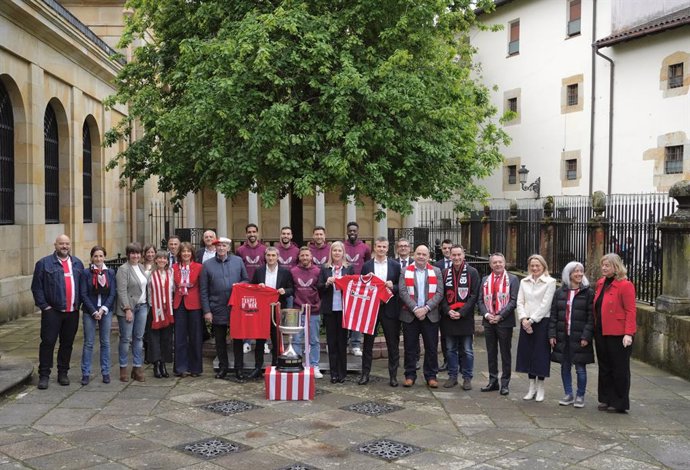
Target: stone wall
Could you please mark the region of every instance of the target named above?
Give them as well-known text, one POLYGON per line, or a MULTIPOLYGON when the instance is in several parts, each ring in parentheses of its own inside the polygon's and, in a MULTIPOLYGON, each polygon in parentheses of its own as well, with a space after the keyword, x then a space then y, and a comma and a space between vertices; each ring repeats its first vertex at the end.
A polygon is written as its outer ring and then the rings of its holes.
POLYGON ((690 316, 684 315, 673 315, 656 311, 651 307, 637 304, 637 325, 638 329, 633 346, 633 358, 640 360, 690 380, 690 316))

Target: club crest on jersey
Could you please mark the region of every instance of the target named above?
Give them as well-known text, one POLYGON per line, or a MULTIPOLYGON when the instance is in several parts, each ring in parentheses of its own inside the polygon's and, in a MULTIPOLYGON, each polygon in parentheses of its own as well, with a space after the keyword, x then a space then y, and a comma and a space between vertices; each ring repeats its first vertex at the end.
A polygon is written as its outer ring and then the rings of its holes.
POLYGON ((247 263, 251 265, 258 264, 260 257, 261 256, 257 256, 254 258, 252 258, 248 256, 245 256, 245 259, 247 263))
POLYGON ((241 308, 244 312, 249 313, 258 312, 258 306, 257 297, 243 296, 241 300, 241 308))
POLYGON ((357 263, 358 259, 359 261, 359 254, 357 254, 353 257, 351 257, 347 254, 345 254, 345 257, 349 263, 357 263))
POLYGON ((286 259, 284 259, 281 257, 278 258, 279 263, 282 265, 284 265, 292 263, 292 259, 293 259, 291 256, 286 259))
POLYGON ((313 279, 310 279, 307 281, 306 282, 301 279, 297 278, 298 282, 301 287, 310 287, 312 284, 313 283, 313 279))

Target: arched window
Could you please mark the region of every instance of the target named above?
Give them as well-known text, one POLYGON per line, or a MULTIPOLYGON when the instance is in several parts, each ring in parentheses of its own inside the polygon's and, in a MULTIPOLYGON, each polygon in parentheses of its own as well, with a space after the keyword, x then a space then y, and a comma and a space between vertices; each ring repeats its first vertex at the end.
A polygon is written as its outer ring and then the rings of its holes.
POLYGON ((93 216, 92 169, 91 135, 88 124, 84 121, 83 130, 83 223, 89 223, 93 222, 93 216))
POLYGON ((45 224, 54 224, 59 223, 59 149, 58 128, 56 116, 54 111, 50 105, 48 105, 45 112, 44 119, 44 138, 45 160, 45 224))
POLYGON ((14 224, 14 130, 13 126, 14 122, 12 107, 9 95, 0 81, 0 224, 5 225, 10 224, 14 224))

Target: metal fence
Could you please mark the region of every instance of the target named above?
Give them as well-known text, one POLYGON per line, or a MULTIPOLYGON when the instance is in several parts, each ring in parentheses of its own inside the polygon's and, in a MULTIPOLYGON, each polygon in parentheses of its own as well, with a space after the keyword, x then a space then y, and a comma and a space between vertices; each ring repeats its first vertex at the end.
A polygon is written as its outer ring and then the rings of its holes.
POLYGON ((149 219, 150 235, 149 239, 154 246, 158 246, 163 249, 167 249, 167 240, 171 234, 176 233, 176 227, 183 227, 184 215, 184 209, 180 208, 178 211, 174 211, 171 206, 164 201, 151 201, 150 206, 149 219))

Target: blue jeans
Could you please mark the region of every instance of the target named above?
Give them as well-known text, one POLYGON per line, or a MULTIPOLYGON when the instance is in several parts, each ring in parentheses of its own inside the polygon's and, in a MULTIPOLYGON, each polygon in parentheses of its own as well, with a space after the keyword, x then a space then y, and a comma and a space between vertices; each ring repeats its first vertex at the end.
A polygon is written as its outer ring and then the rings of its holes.
POLYGON ((83 376, 89 376, 91 373, 91 367, 96 328, 97 323, 99 328, 100 348, 100 357, 101 375, 110 375, 110 335, 112 322, 113 312, 109 312, 99 320, 95 320, 90 313, 83 312, 83 326, 84 338, 81 367, 83 376))
POLYGON ((357 348, 361 349, 362 339, 362 334, 361 332, 349 330, 349 340, 350 346, 352 349, 357 348))
MULTIPOLYGON (((566 338, 561 367, 561 374, 565 395, 573 395, 571 370, 572 366, 570 353, 569 340, 566 338)), ((577 396, 584 397, 586 390, 587 381, 586 364, 575 364, 577 383, 577 396)))
MULTIPOLYGON (((312 366, 318 366, 320 358, 320 335, 321 315, 311 315, 309 328, 310 330, 309 337, 310 350, 309 365, 312 366)), ((304 331, 295 336, 293 346, 296 352, 301 355, 304 349, 304 331)))
POLYGON ((134 367, 143 367, 143 338, 149 306, 145 303, 134 306, 133 313, 133 322, 127 322, 124 316, 118 317, 118 324, 120 336, 119 345, 119 366, 123 368, 128 366, 128 353, 131 342, 132 354, 133 358, 132 363, 134 367))
POLYGON ((464 379, 473 379, 473 373, 474 358, 473 347, 473 335, 445 335, 448 360, 448 375, 452 378, 457 378, 460 371, 464 379))

